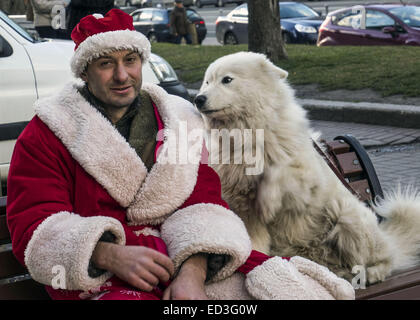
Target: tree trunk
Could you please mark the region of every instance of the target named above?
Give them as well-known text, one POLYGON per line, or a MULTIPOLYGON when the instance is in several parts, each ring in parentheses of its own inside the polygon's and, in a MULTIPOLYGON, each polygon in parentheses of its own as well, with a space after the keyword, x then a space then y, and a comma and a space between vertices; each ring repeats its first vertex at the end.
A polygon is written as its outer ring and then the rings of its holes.
POLYGON ((278 0, 248 0, 248 15, 249 19, 248 24, 248 35, 249 51, 251 51, 265 54, 273 63, 276 63, 282 59, 287 59, 287 55, 282 38, 280 23, 280 16, 278 0))

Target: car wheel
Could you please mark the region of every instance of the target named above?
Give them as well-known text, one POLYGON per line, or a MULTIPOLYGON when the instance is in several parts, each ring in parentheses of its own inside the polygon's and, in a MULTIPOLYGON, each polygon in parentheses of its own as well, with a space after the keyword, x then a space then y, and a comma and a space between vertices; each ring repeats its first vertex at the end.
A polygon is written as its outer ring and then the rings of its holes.
POLYGON ((197 0, 196 3, 195 3, 198 8, 202 8, 202 4, 200 0, 197 0))
POLYGON ((225 34, 224 40, 224 44, 227 45, 237 45, 238 43, 238 41, 236 37, 232 32, 229 32, 225 34))
POLYGON ((158 42, 158 39, 156 34, 154 33, 149 33, 147 38, 148 38, 151 43, 154 43, 158 42))
POLYGON ((284 33, 282 34, 283 42, 287 44, 291 43, 291 38, 289 34, 288 33, 284 33))
POLYGON ((218 7, 224 7, 225 4, 223 0, 218 0, 215 6, 218 7))

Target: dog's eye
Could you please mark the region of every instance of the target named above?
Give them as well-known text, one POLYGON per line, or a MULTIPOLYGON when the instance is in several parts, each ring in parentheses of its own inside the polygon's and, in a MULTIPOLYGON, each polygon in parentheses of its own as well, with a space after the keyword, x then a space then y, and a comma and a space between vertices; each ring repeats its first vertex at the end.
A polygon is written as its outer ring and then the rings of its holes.
POLYGON ((227 84, 231 82, 231 81, 234 79, 228 76, 227 76, 223 78, 222 81, 223 84, 227 84))

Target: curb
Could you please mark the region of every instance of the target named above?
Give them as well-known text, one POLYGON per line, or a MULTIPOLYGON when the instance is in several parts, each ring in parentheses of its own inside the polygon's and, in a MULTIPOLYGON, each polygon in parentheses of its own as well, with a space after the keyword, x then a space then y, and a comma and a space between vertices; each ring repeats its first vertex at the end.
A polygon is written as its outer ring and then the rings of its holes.
POLYGON ((353 102, 331 101, 308 99, 297 99, 300 104, 308 111, 308 115, 310 119, 342 122, 349 122, 398 127, 405 128, 420 128, 420 106, 410 105, 383 104, 379 103, 361 102, 353 102))
MULTIPOLYGON (((342 122, 348 122, 397 127, 406 128, 413 128, 420 129, 420 106, 412 105, 406 105, 388 104, 365 102, 350 102, 307 99, 296 99, 308 113, 308 117, 313 120, 320 120, 342 122)), ((199 90, 195 89, 188 89, 192 101, 199 90)))

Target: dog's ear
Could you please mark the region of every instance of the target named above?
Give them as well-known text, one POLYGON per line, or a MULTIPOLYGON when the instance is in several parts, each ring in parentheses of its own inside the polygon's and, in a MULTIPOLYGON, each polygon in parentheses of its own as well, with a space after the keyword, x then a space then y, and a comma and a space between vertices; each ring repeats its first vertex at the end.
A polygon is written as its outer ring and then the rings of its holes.
POLYGON ((282 79, 286 79, 288 75, 288 72, 278 67, 274 64, 267 58, 261 60, 261 67, 271 73, 274 77, 282 79))
POLYGON ((281 79, 286 79, 288 76, 288 72, 278 67, 273 64, 274 68, 275 66, 276 72, 280 78, 281 79))
POLYGON ((276 70, 275 70, 278 75, 280 78, 281 79, 286 79, 289 74, 286 70, 282 70, 284 69, 278 67, 273 64, 273 65, 276 70))

